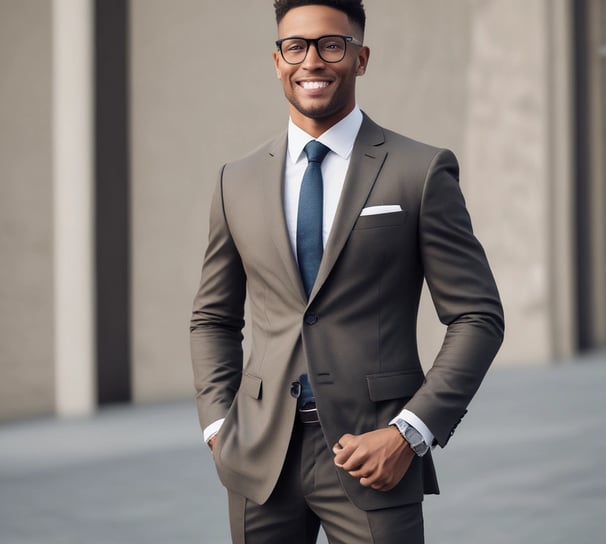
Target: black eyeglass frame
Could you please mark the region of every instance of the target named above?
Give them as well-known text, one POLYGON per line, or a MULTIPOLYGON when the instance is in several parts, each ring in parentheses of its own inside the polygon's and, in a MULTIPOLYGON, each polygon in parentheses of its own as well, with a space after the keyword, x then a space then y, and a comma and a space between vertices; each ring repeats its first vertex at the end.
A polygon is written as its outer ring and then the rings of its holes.
POLYGON ((345 58, 347 51, 347 45, 350 44, 358 46, 363 46, 363 43, 352 36, 331 34, 327 35, 324 35, 314 39, 306 38, 298 36, 291 36, 277 40, 275 43, 283 59, 287 64, 294 65, 302 64, 305 60, 309 51, 311 45, 313 44, 319 56, 322 61, 331 64, 340 62, 345 58), (320 41, 327 38, 339 38, 343 39, 345 44, 342 57, 338 60, 327 60, 323 57, 318 44, 320 41), (289 40, 301 40, 306 42, 306 47, 305 54, 300 62, 290 62, 285 57, 282 48, 282 44, 289 40))

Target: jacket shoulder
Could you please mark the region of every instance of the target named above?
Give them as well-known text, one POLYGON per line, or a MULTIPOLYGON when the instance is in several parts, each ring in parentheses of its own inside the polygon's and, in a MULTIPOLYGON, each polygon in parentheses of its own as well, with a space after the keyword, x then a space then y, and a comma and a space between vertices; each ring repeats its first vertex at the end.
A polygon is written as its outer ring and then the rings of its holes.
POLYGON ((406 162, 408 166, 416 165, 421 168, 428 168, 438 157, 452 161, 456 164, 456 158, 450 150, 432 145, 412 138, 380 125, 376 123, 365 114, 363 126, 367 135, 374 140, 374 146, 379 145, 391 154, 406 162))
POLYGON ((264 142, 254 149, 243 156, 229 162, 225 164, 225 169, 232 172, 247 171, 252 167, 269 156, 279 156, 286 148, 287 134, 285 131, 264 142))

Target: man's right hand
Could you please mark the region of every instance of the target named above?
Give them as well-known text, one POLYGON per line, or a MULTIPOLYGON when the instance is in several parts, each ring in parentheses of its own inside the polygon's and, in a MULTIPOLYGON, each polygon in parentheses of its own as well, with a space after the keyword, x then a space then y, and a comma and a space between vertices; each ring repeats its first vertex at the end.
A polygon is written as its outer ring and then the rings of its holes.
POLYGON ((349 473, 352 477, 359 479, 361 486, 370 487, 378 491, 389 491, 397 485, 407 472, 415 456, 414 452, 396 427, 390 426, 358 435, 344 434, 333 447, 335 465, 349 473))
POLYGON ((208 444, 208 445, 212 452, 214 447, 214 446, 217 436, 217 434, 215 434, 209 439, 208 444))

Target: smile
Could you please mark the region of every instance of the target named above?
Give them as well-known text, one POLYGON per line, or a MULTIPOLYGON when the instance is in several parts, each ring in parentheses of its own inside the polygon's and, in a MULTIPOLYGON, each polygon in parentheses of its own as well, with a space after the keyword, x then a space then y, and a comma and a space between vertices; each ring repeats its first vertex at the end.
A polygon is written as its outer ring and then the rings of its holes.
POLYGON ((305 89, 320 89, 328 87, 330 83, 327 81, 303 81, 298 84, 305 89))

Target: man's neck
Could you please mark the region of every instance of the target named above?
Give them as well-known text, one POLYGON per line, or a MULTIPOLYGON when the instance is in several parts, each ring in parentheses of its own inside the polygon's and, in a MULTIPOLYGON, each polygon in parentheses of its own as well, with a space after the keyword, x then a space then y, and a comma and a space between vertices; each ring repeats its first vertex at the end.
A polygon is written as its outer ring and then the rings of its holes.
POLYGON ((355 103, 351 108, 345 111, 341 111, 334 115, 326 118, 316 119, 305 116, 295 109, 291 107, 290 116, 291 121, 299 128, 311 136, 317 138, 348 116, 355 109, 355 103))

